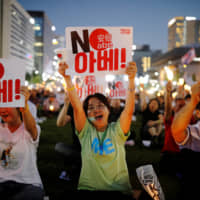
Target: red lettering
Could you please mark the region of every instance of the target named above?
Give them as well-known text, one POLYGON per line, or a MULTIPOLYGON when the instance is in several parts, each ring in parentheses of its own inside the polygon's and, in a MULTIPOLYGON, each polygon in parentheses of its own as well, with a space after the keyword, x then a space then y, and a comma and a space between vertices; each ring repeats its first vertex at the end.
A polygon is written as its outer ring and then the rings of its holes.
POLYGON ((95 52, 96 51, 90 51, 89 54, 87 54, 83 52, 76 54, 75 59, 75 72, 80 73, 86 73, 84 72, 94 73, 95 71, 95 66, 97 71, 118 71, 120 67, 122 69, 126 67, 126 49, 124 48, 120 49, 116 48, 115 49, 103 50, 95 52))
POLYGON ((17 100, 21 99, 20 98, 20 79, 16 79, 15 82, 15 95, 16 93, 15 98, 17 100))
POLYGON ((126 89, 124 88, 122 89, 111 89, 110 91, 110 95, 109 93, 110 97, 125 97, 126 93, 126 89))
POLYGON ((116 49, 114 51, 114 70, 116 70, 117 71, 119 67, 119 51, 120 50, 116 49))
POLYGON ((94 65, 96 62, 96 60, 94 56, 94 52, 92 50, 90 53, 90 57, 89 66, 90 64, 89 68, 89 72, 92 73, 94 72, 94 65))
POLYGON ((13 80, 8 80, 8 102, 12 102, 13 100, 13 80))
POLYGON ((5 71, 4 68, 4 67, 2 63, 0 63, 0 80, 3 76, 5 71))
POLYGON ((107 55, 107 51, 98 51, 97 54, 97 59, 98 57, 97 64, 97 70, 100 71, 107 71, 107 64, 106 59, 107 55), (103 52, 103 55, 100 54, 103 52))
POLYGON ((77 88, 77 93, 80 98, 82 98, 82 88, 77 88))
POLYGON ((6 103, 7 101, 7 80, 2 80, 4 81, 0 82, 0 102, 6 103))
POLYGON ((121 68, 125 68, 126 67, 126 63, 125 65, 126 61, 126 50, 127 49, 123 48, 121 50, 121 68))
POLYGON ((108 51, 98 51, 97 54, 98 61, 97 62, 97 67, 98 71, 107 71, 108 67, 108 63, 109 65, 109 71, 112 71, 113 69, 113 49, 110 49, 109 52, 109 57, 108 55, 108 51), (103 52, 103 56, 102 54, 103 52))
POLYGON ((87 94, 90 95, 91 95, 95 93, 95 89, 93 85, 88 85, 88 87, 87 94))
POLYGON ((86 72, 87 68, 87 54, 82 52, 77 54, 76 53, 75 60, 75 71, 78 73, 82 73, 86 72), (80 60, 82 57, 82 66, 80 66, 80 60))
POLYGON ((19 100, 21 96, 20 95, 20 79, 16 79, 15 82, 12 80, 4 80, 0 81, 0 102, 5 103, 12 102, 13 100, 13 93, 14 83, 15 85, 15 99, 18 100, 19 100))

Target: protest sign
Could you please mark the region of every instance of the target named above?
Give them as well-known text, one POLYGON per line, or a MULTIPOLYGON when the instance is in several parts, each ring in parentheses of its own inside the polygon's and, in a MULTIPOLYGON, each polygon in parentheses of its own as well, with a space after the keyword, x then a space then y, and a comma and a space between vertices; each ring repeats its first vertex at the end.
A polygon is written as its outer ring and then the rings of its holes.
POLYGON ((98 92, 102 93, 109 97, 114 98, 125 98, 126 94, 126 82, 123 81, 123 78, 119 79, 120 75, 122 78, 125 71, 125 67, 128 62, 132 61, 132 51, 133 35, 133 31, 132 27, 66 27, 66 44, 65 53, 61 53, 66 56, 62 56, 68 64, 70 69, 68 69, 66 73, 68 73, 74 76, 74 81, 79 97, 82 99, 91 94, 98 92), (105 77, 110 74, 114 76, 114 80, 109 80, 105 77))
POLYGON ((127 83, 129 83, 125 80, 125 76, 123 75, 112 75, 112 78, 109 78, 109 75, 101 75, 99 76, 90 75, 86 76, 74 76, 73 81, 74 84, 78 94, 81 99, 83 100, 89 95, 96 93, 101 93, 105 95, 110 98, 114 98, 125 99, 126 95, 127 83))
POLYGON ((69 65, 70 69, 70 73, 78 76, 82 76, 95 74, 95 76, 102 74, 123 74, 125 70, 126 64, 132 60, 132 54, 133 32, 132 27, 66 27, 66 60, 69 65))
POLYGON ((24 96, 20 94, 20 86, 23 85, 24 85, 25 75, 25 66, 22 62, 17 59, 0 59, 0 107, 24 107, 24 96))

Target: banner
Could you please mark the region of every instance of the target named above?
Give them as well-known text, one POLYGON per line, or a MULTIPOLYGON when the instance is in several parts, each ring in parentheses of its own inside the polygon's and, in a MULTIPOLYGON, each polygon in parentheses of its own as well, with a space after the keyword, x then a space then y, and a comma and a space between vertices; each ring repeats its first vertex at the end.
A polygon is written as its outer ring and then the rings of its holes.
POLYGON ((189 64, 191 63, 196 56, 195 50, 196 49, 192 48, 181 58, 181 63, 184 64, 188 65, 189 64))
POLYGON ((132 60, 132 54, 133 32, 132 27, 66 27, 66 60, 69 65, 70 69, 70 73, 78 76, 93 75, 97 76, 101 74, 123 74, 125 70, 126 64, 132 60))
POLYGON ((0 59, 0 107, 24 107, 24 96, 20 94, 20 85, 24 85, 25 77, 25 66, 22 62, 17 59, 0 59))

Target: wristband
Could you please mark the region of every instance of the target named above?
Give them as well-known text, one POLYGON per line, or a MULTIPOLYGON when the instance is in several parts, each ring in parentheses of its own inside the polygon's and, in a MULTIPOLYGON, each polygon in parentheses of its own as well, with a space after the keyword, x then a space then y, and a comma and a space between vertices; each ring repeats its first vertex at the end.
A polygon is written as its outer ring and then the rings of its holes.
POLYGON ((72 91, 76 88, 74 86, 70 88, 67 88, 68 93, 70 91, 72 91))
POLYGON ((29 105, 27 103, 26 108, 25 106, 22 112, 23 113, 27 112, 29 109, 29 105))

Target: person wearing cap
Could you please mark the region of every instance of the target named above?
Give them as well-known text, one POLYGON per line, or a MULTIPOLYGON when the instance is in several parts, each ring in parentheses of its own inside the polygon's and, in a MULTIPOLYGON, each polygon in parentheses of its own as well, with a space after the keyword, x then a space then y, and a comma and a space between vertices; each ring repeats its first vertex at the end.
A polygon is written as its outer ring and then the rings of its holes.
POLYGON ((190 124, 191 119, 194 111, 197 105, 200 101, 200 82, 195 83, 197 84, 192 85, 191 92, 191 98, 189 102, 175 115, 171 128, 172 134, 176 142, 179 146, 181 150, 181 155, 180 162, 182 177, 182 199, 196 199, 197 196, 199 196, 199 186, 195 180, 200 180, 200 175, 199 171, 200 167, 198 160, 200 156, 200 124, 199 120, 196 124, 190 124))

